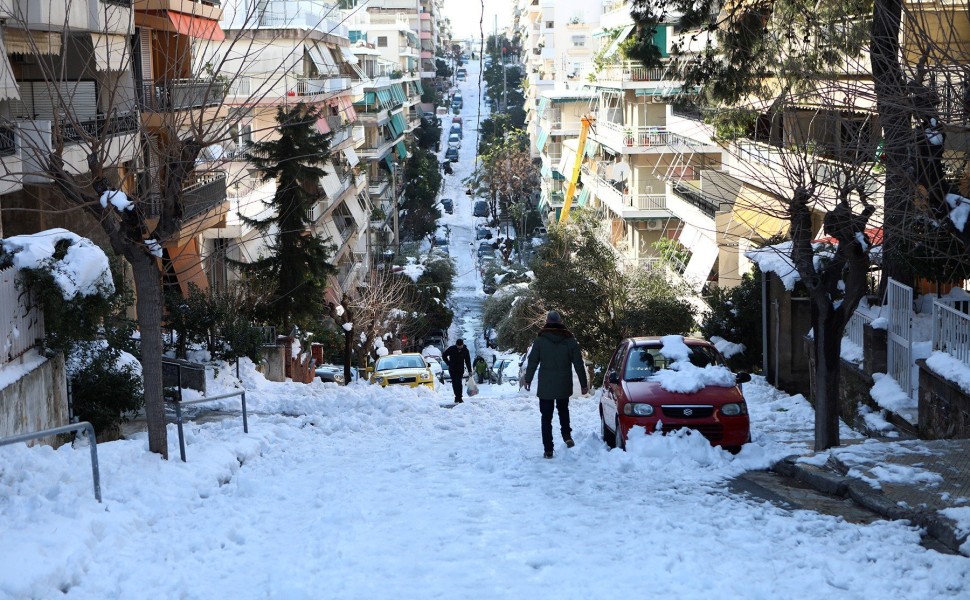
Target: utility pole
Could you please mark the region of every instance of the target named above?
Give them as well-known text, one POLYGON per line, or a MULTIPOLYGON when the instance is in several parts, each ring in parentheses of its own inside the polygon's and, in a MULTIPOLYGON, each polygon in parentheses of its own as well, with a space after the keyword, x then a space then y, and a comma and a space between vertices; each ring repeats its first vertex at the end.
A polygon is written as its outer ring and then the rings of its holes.
POLYGON ((396 181, 397 162, 396 161, 392 163, 391 173, 392 175, 392 188, 393 232, 395 249, 395 258, 399 257, 400 251, 399 213, 398 195, 396 181))

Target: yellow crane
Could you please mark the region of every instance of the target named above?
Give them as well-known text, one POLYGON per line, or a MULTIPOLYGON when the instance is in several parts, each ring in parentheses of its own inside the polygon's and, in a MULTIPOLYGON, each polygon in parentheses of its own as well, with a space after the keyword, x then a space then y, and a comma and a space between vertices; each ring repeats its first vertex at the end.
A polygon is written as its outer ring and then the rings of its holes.
POLYGON ((568 184, 560 216, 559 223, 567 222, 571 208, 573 195, 575 194, 576 188, 580 173, 584 155, 586 142, 589 130, 593 124, 594 118, 590 115, 586 115, 581 118, 581 129, 579 134, 577 151, 572 171, 570 175, 568 184))

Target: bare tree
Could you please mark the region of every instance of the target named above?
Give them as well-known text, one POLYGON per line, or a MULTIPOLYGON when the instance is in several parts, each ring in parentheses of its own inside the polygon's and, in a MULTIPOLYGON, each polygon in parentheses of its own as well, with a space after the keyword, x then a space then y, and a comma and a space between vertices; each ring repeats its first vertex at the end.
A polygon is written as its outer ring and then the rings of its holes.
POLYGON ((401 277, 384 270, 376 270, 371 272, 366 282, 354 296, 344 294, 338 303, 331 301, 328 305, 330 318, 344 330, 344 382, 351 381, 351 357, 356 353, 358 368, 362 369, 383 344, 378 342, 388 335, 398 338, 413 319, 410 312, 413 302, 409 288, 401 277))
MULTIPOLYGON (((256 3, 230 3, 232 34, 226 37, 218 25, 224 11, 217 5, 187 1, 192 13, 142 11, 126 2, 48 1, 39 3, 49 23, 37 25, 37 15, 27 13, 27 3, 16 4, 5 23, 7 53, 26 57, 12 71, 8 63, 3 81, 6 107, 0 107, 0 130, 8 141, 16 135, 21 160, 3 160, 0 178, 5 185, 26 188, 12 201, 4 200, 4 212, 38 216, 38 223, 82 227, 85 218, 101 230, 98 238, 129 264, 135 287, 150 451, 168 457, 162 385, 163 280, 179 271, 202 277, 199 252, 186 243, 224 216, 221 207, 227 183, 224 158, 216 151, 252 106, 277 103, 290 67, 303 62, 303 46, 298 43, 283 51, 271 41, 283 38, 278 29, 252 35, 266 17, 256 3), (242 94, 243 77, 258 72, 257 86, 242 94)), ((316 25, 325 28, 337 14, 316 25)))

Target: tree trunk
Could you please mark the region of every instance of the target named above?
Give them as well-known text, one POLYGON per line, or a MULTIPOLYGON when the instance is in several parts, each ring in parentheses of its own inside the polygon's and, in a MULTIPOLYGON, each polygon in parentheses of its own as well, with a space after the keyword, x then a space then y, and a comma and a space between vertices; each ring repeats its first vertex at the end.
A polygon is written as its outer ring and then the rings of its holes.
POLYGON ((153 257, 134 247, 125 255, 132 267, 137 300, 136 305, 141 341, 141 362, 144 386, 145 408, 149 442, 149 451, 161 454, 166 460, 168 457, 167 435, 161 364, 163 349, 163 343, 161 331, 162 321, 162 294, 161 275, 153 257))
POLYGON ((842 334, 841 327, 835 327, 839 320, 831 307, 827 298, 813 299, 812 319, 815 353, 815 450, 819 451, 840 445, 839 430, 840 355, 842 334))
POLYGON ((886 169, 886 182, 884 198, 883 278, 883 286, 891 278, 911 285, 913 280, 911 270, 903 259, 901 243, 907 233, 908 224, 907 213, 915 192, 908 171, 910 161, 911 125, 904 85, 904 77, 899 60, 900 50, 899 38, 903 0, 874 0, 871 52, 871 65, 877 101, 877 109, 883 134, 883 154, 882 159, 886 169))
POLYGON ((344 362, 344 377, 345 385, 351 383, 351 364, 353 348, 353 330, 349 331, 345 331, 344 362))

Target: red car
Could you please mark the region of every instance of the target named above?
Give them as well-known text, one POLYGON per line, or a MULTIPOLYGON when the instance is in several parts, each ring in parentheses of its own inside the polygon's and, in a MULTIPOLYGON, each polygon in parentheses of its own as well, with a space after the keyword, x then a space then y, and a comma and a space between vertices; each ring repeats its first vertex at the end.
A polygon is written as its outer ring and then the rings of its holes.
POLYGON ((725 368, 723 358, 710 342, 697 338, 683 338, 680 345, 680 336, 627 338, 620 343, 609 364, 599 407, 603 440, 611 447, 624 448, 629 431, 637 425, 652 433, 657 430, 659 422, 663 433, 682 428, 692 429, 702 434, 714 445, 735 452, 750 440, 750 427, 747 409, 739 384, 750 381, 750 375, 746 373, 733 374, 725 368), (663 369, 667 369, 676 357, 678 346, 692 365, 700 369, 685 368, 672 375, 683 376, 680 385, 684 391, 668 391, 661 383, 663 369), (666 339, 671 339, 669 349, 663 351, 666 339), (708 370, 706 366, 721 367, 708 370))

